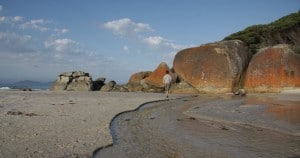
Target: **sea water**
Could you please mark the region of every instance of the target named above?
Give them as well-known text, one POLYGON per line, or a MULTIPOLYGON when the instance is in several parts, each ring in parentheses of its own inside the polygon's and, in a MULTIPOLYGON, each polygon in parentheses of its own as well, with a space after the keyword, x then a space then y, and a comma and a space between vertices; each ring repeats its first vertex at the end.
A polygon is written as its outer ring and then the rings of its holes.
POLYGON ((29 85, 20 85, 8 84, 4 84, 0 85, 0 89, 1 91, 6 90, 18 90, 26 88, 26 89, 28 88, 32 90, 50 90, 51 84, 52 83, 39 83, 41 84, 29 85))

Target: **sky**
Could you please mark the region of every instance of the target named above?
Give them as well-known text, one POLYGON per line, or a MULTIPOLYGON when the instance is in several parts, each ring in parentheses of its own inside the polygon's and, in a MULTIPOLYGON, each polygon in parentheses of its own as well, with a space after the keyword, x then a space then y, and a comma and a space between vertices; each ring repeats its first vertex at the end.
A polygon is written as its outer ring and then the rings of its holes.
POLYGON ((62 72, 79 71, 89 72, 94 80, 100 77, 104 77, 108 80, 115 80, 118 84, 127 83, 132 74, 141 71, 153 71, 161 62, 165 62, 172 68, 174 57, 178 51, 187 48, 218 41, 233 33, 240 31, 251 25, 262 24, 267 24, 289 14, 300 11, 300 0, 189 0, 185 1, 179 0, 149 0, 145 1, 139 0, 85 0, 0 0, 0 81, 13 81, 30 80, 43 82, 54 81, 62 72))

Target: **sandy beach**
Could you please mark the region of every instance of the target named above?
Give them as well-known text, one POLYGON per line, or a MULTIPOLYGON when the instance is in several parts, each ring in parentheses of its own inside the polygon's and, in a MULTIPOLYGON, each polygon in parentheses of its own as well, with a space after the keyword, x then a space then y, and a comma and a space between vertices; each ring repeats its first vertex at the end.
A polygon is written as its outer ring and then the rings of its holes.
MULTIPOLYGON (((237 150, 234 146, 240 146, 253 136, 259 140, 272 140, 262 136, 267 135, 278 137, 267 143, 271 144, 270 151, 280 149, 282 154, 300 155, 299 140, 300 127, 299 108, 300 99, 299 91, 289 91, 279 94, 256 94, 245 97, 234 96, 230 94, 221 96, 187 97, 192 95, 172 94, 170 100, 165 100, 163 93, 123 93, 115 92, 111 93, 97 92, 62 92, 40 91, 25 92, 21 91, 0 91, 0 120, 1 134, 0 157, 20 157, 25 158, 29 157, 70 158, 77 158, 91 157, 96 149, 113 143, 109 125, 114 117, 121 112, 133 110, 143 104, 146 109, 139 112, 127 115, 122 114, 116 127, 121 133, 118 139, 126 143, 120 146, 126 146, 126 152, 131 151, 130 146, 136 148, 137 142, 150 156, 154 153, 159 157, 169 156, 181 157, 203 150, 199 155, 206 157, 210 155, 224 156, 228 152, 248 152, 248 145, 237 150), (225 143, 230 144, 231 148, 219 153, 221 147, 212 145, 225 143), (210 133, 216 133, 217 138, 215 143, 206 142, 211 137, 210 133), (276 142, 285 142, 291 147, 282 148, 276 142), (223 140, 220 136, 225 134, 231 140, 223 140), (162 101, 145 105, 144 103, 158 100, 162 101), (128 135, 129 131, 137 132, 135 136, 128 135), (202 148, 190 142, 196 141, 202 148), (250 135, 244 139, 243 135, 250 135), (139 141, 134 141, 137 136, 139 141), (149 148, 153 151, 148 153, 149 148), (184 95, 187 99, 182 98, 184 95)), ((110 158, 113 153, 109 149, 106 153, 110 158)), ((138 150, 140 155, 144 155, 144 150, 138 150)), ((113 154, 123 156, 123 152, 118 152, 113 154)), ((253 143, 260 149, 261 144, 253 143)), ((129 153, 128 157, 133 157, 129 153)))
POLYGON ((62 92, 40 91, 25 92, 21 91, 0 91, 0 126, 1 130, 0 139, 0 157, 10 158, 17 157, 23 158, 30 157, 80 157, 91 157, 93 150, 99 147, 112 143, 112 139, 109 130, 109 124, 112 118, 117 114, 121 112, 134 109, 143 103, 151 101, 164 99, 164 94, 140 93, 112 93, 90 92, 62 92))

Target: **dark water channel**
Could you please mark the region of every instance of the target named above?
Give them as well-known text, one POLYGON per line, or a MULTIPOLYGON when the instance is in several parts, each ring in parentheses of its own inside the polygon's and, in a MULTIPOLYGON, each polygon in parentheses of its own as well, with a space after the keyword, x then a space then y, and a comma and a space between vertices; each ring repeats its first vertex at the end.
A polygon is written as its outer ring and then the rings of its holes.
MULTIPOLYGON (((204 103, 214 101, 215 104, 224 102, 224 99, 207 97, 196 97, 184 98, 152 103, 142 107, 136 111, 124 113, 115 117, 111 124, 111 130, 113 138, 113 145, 99 149, 94 153, 94 157, 99 158, 191 158, 197 157, 204 158, 257 158, 261 157, 272 158, 300 158, 300 136, 295 136, 265 128, 245 124, 208 120, 210 119, 202 119, 184 114, 185 111, 192 108, 196 109, 204 103)), ((230 101, 242 103, 246 100, 240 98, 238 99, 230 99, 230 101)))

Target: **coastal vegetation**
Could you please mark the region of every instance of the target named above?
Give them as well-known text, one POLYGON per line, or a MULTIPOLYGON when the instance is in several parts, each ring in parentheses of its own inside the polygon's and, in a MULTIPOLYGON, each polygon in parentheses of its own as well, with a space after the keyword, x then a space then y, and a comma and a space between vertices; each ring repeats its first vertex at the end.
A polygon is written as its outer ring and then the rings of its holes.
POLYGON ((224 40, 232 40, 237 39, 242 41, 246 43, 246 44, 250 49, 253 54, 255 54, 260 48, 277 44, 283 44, 281 43, 290 44, 294 46, 294 51, 299 54, 300 53, 299 40, 295 34, 293 33, 297 33, 297 29, 299 32, 300 22, 300 9, 297 13, 293 13, 283 17, 275 21, 268 24, 262 25, 254 25, 250 26, 243 30, 232 34, 224 38, 224 40))

